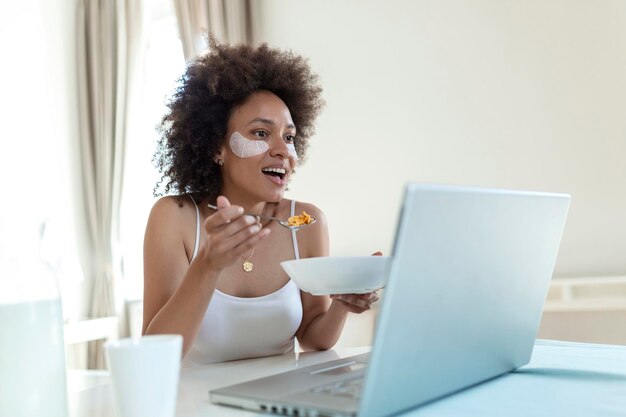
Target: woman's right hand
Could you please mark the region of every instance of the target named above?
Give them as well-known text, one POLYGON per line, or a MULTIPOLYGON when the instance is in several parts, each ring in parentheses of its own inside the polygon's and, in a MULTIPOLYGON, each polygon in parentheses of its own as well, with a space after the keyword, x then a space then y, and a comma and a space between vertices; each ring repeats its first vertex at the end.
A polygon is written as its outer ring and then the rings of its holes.
POLYGON ((218 210, 207 218, 203 223, 207 236, 201 240, 198 253, 190 264, 186 246, 193 242, 195 227, 195 207, 190 207, 189 203, 184 211, 175 197, 164 197, 155 204, 149 218, 144 243, 144 315, 143 334, 183 334, 183 352, 187 352, 195 339, 223 269, 232 264, 240 256, 269 235, 269 229, 262 229, 253 216, 244 216, 242 207, 232 206, 226 198, 218 197, 218 210), (181 226, 186 224, 191 226, 182 231, 181 226))
POLYGON ((241 206, 231 205, 227 198, 221 195, 217 199, 217 211, 205 219, 204 226, 207 236, 200 250, 199 257, 209 264, 214 270, 222 270, 232 264, 245 254, 250 252, 258 243, 269 235, 271 229, 263 228, 256 217, 243 215, 244 211, 241 206))

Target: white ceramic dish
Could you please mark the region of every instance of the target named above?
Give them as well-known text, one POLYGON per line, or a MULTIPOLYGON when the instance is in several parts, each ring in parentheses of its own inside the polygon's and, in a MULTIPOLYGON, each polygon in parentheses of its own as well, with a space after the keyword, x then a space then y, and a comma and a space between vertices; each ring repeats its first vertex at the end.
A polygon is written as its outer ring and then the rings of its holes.
POLYGON ((316 295, 343 294, 353 293, 357 294, 370 292, 385 286, 386 272, 390 258, 389 256, 359 256, 357 257, 326 257, 306 258, 298 260, 292 260, 281 262, 281 266, 301 290, 316 295))

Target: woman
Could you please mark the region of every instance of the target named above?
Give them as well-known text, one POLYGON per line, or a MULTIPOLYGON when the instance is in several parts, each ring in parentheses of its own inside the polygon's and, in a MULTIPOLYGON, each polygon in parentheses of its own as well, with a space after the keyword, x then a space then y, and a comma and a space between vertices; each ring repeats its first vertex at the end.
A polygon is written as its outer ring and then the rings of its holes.
POLYGON ((301 57, 263 45, 258 47, 218 45, 211 39, 211 52, 195 60, 189 65, 163 119, 162 135, 156 157, 165 184, 164 193, 174 191, 178 195, 162 197, 153 207, 147 225, 144 246, 144 334, 173 333, 184 335, 183 351, 186 363, 206 363, 286 353, 294 350, 294 336, 303 350, 329 349, 337 342, 349 311, 359 313, 368 310, 377 297, 376 293, 327 297, 302 293, 279 266, 283 260, 329 255, 328 231, 324 215, 315 205, 284 199, 284 192, 299 161, 303 159, 315 120, 322 106, 321 90, 306 61, 301 57), (285 219, 305 211, 318 221, 294 233, 273 222, 259 222, 257 218, 243 213, 263 214, 285 219))

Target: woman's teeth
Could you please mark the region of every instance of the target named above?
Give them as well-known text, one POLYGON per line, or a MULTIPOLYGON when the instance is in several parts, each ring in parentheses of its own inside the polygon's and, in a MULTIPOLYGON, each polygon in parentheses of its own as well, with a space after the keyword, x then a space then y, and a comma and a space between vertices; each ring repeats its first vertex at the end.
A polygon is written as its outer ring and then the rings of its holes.
POLYGON ((285 176, 286 172, 287 171, 283 168, 264 168, 263 167, 262 172, 269 175, 276 176, 280 177, 281 179, 285 176))

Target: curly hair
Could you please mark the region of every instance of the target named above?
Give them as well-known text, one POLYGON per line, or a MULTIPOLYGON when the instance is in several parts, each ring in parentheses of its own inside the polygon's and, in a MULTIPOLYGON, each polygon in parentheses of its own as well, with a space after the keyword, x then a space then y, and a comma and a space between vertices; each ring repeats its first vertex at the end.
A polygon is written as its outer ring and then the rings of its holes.
POLYGON ((207 197, 212 200, 216 199, 222 188, 221 171, 213 159, 225 143, 229 118, 236 107, 244 102, 253 93, 260 90, 270 91, 284 101, 298 130, 294 145, 300 161, 304 160, 309 138, 314 132, 314 122, 324 103, 321 97, 322 89, 318 82, 318 76, 312 72, 306 59, 289 51, 271 48, 265 43, 258 46, 218 44, 215 39, 209 38, 209 52, 190 62, 168 104, 169 111, 162 119, 159 128, 160 135, 153 161, 162 175, 154 189, 155 196, 172 193, 179 194, 190 194, 199 201, 207 197))

